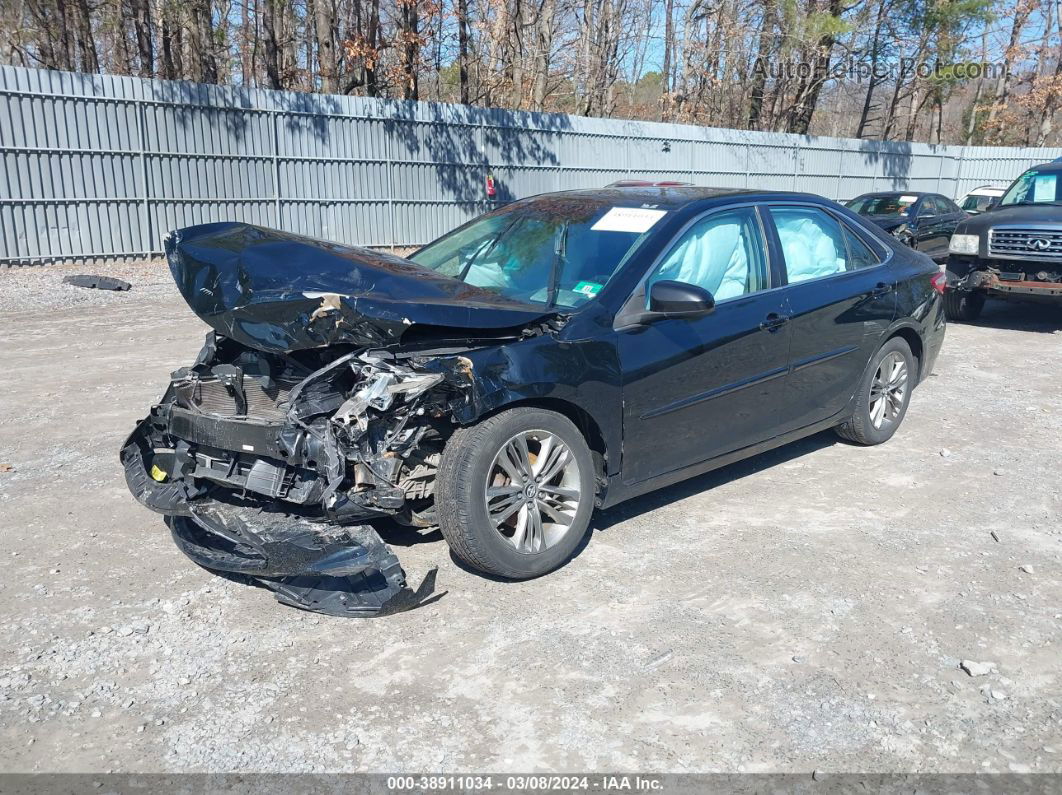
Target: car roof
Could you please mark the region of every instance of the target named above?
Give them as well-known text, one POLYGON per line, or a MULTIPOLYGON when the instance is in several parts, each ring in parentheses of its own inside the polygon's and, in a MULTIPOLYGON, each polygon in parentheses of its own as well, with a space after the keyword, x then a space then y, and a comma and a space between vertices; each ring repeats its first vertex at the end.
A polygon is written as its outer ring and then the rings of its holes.
POLYGON ((969 196, 988 195, 993 195, 997 193, 1003 193, 1007 190, 1006 186, 993 186, 990 185, 986 186, 982 186, 971 190, 965 195, 969 196))
POLYGON ((862 194, 855 199, 870 198, 882 198, 896 196, 914 196, 920 198, 929 195, 942 195, 932 192, 908 191, 884 191, 880 192, 874 192, 862 194))
POLYGON ((1024 170, 1022 173, 1034 170, 1040 172, 1062 172, 1062 157, 1059 160, 1032 166, 1024 170))
POLYGON ((583 199, 607 203, 625 203, 636 202, 674 209, 707 199, 744 198, 759 197, 768 198, 773 196, 789 198, 797 197, 812 199, 816 201, 827 201, 824 197, 808 193, 712 187, 684 186, 650 187, 639 186, 635 187, 609 187, 596 189, 574 190, 542 194, 521 200, 522 203, 546 199, 583 199))

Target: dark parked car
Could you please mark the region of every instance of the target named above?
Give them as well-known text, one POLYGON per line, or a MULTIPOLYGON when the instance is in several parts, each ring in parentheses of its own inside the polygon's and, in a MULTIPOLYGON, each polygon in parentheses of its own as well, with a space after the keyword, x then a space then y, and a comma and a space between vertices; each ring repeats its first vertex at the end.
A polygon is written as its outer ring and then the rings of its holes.
POLYGON ((593 511, 828 428, 861 445, 889 440, 906 415, 913 388, 929 374, 944 337, 943 276, 933 264, 833 202, 811 195, 687 188, 626 188, 551 194, 515 202, 454 231, 405 259, 232 222, 179 229, 165 243, 173 276, 190 307, 213 329, 193 365, 176 370, 163 397, 125 443, 121 455, 132 494, 165 517, 178 546, 203 567, 248 576, 297 607, 342 615, 389 612, 418 603, 398 562, 367 520, 388 516, 415 527, 439 526, 455 555, 476 570, 507 578, 534 578, 565 563, 585 535, 593 511))
POLYGON ((912 192, 888 192, 865 194, 847 202, 849 209, 863 216, 910 247, 924 253, 939 262, 948 256, 949 241, 958 223, 967 218, 968 214, 950 199, 940 194, 912 192))
POLYGON ((1055 161, 1031 168, 1021 175, 987 211, 960 223, 951 241, 947 272, 946 311, 951 319, 968 321, 978 318, 987 297, 1062 305, 1062 162, 1055 161))

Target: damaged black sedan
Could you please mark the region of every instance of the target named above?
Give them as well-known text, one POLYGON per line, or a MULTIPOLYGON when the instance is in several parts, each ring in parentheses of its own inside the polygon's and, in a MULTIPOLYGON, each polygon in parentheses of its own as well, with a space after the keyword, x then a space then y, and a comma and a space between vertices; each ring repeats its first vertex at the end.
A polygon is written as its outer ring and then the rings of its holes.
POLYGON ((904 418, 914 388, 930 371, 943 339, 942 276, 932 263, 832 202, 810 195, 651 187, 561 193, 526 199, 479 218, 404 259, 239 223, 208 224, 172 232, 165 245, 173 277, 192 310, 212 328, 196 361, 175 371, 163 397, 127 440, 120 456, 136 499, 163 515, 180 550, 210 570, 243 576, 272 589, 284 604, 336 615, 376 615, 414 606, 425 594, 408 587, 401 565, 371 523, 384 516, 415 527, 439 527, 455 555, 472 568, 509 579, 536 577, 565 563, 585 536, 593 511, 828 427, 863 445, 887 441, 904 418))

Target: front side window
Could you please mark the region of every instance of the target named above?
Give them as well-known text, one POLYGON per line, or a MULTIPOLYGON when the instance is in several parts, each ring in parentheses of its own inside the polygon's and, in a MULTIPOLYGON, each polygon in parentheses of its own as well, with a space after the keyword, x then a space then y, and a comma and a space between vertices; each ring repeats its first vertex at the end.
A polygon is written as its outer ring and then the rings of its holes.
POLYGON ((849 258, 844 233, 839 223, 827 213, 819 209, 803 207, 774 207, 769 210, 776 227, 781 245, 790 284, 856 269, 856 262, 849 258))
POLYGON ((618 207, 599 200, 551 198, 514 206, 479 219, 435 241, 409 257, 415 263, 464 282, 521 302, 575 308, 594 298, 651 232, 652 227, 666 214, 664 210, 618 207))
POLYGON ((938 201, 942 209, 945 214, 953 214, 961 211, 957 204, 950 199, 942 196, 938 196, 938 201))
POLYGON ((717 303, 763 289, 767 286, 766 261, 762 237, 753 209, 744 209, 715 213, 696 222, 683 233, 659 266, 649 278, 647 288, 657 281, 670 280, 695 285, 710 292, 717 303))
POLYGON ((1029 204, 1055 204, 1062 203, 1062 172, 1041 172, 1033 169, 1021 175, 1006 192, 1000 202, 1001 206, 1029 204))

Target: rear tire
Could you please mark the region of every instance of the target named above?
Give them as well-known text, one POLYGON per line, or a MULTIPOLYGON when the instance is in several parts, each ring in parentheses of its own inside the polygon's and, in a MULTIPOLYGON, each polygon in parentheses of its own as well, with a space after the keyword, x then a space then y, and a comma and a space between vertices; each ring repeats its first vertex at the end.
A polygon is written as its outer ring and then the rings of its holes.
POLYGON ((969 322, 977 319, 981 313, 986 299, 983 293, 966 290, 947 288, 944 293, 943 298, 946 317, 950 320, 955 321, 969 322))
POLYGON ((475 570, 510 579, 529 579, 549 572, 568 562, 586 533, 594 507, 595 476, 592 455, 579 429, 563 415, 533 407, 519 407, 502 412, 471 427, 458 429, 448 441, 442 455, 435 490, 436 510, 440 528, 454 554, 475 570))
POLYGON ((910 402, 911 393, 917 378, 917 363, 907 342, 899 337, 893 337, 884 343, 875 355, 864 375, 855 399, 853 415, 849 420, 835 428, 835 432, 842 438, 855 443, 868 446, 880 444, 890 439, 903 421, 910 402))

